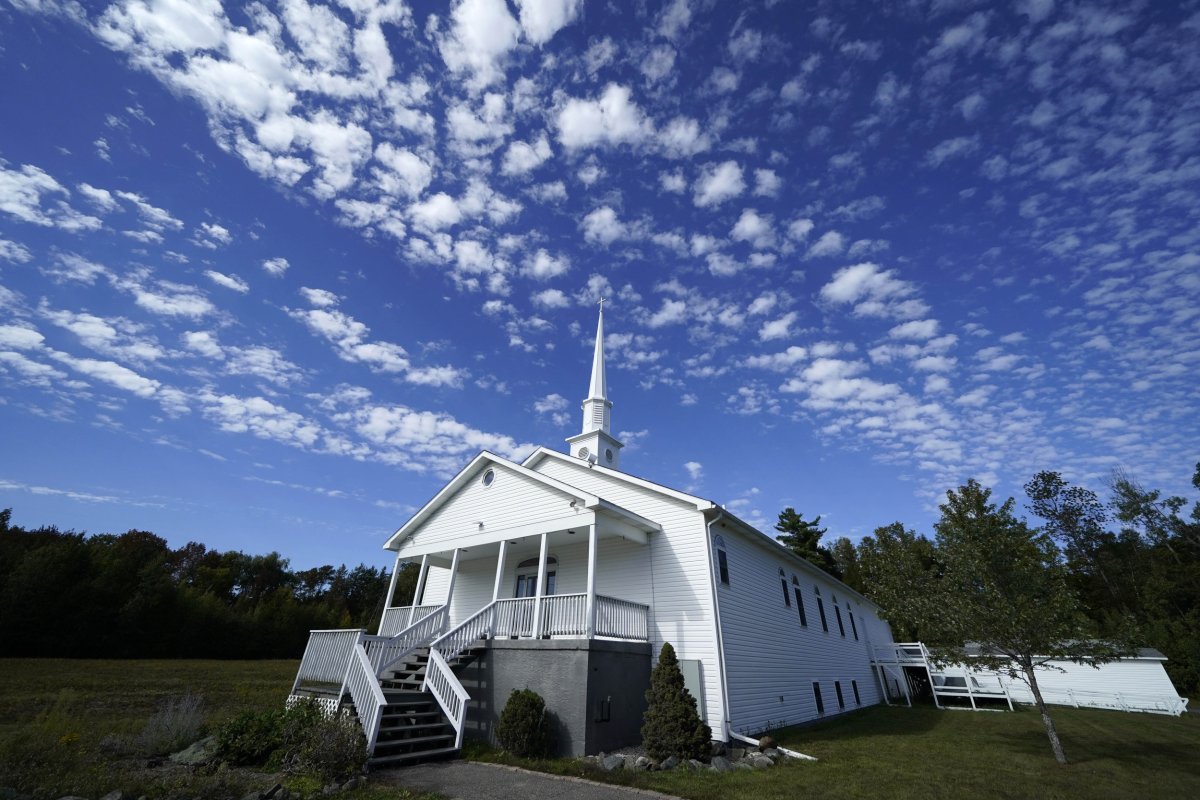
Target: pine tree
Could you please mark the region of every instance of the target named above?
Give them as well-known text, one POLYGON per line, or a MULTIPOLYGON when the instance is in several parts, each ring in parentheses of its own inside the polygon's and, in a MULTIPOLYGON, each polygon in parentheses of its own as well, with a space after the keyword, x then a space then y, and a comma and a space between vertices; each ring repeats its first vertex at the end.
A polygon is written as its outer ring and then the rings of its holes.
POLYGON ((684 759, 707 759, 710 751, 711 729, 699 717, 696 701, 684 686, 684 681, 674 649, 670 643, 664 643, 657 664, 652 671, 650 688, 646 694, 647 704, 642 731, 644 745, 649 756, 659 760, 674 756, 684 759))
POLYGON ((793 507, 786 507, 779 515, 778 521, 774 527, 781 535, 777 537, 778 541, 797 555, 813 564, 827 573, 840 579, 842 575, 837 562, 830 550, 820 545, 820 539, 827 532, 827 528, 820 528, 820 515, 812 520, 805 520, 801 513, 796 512, 793 507))

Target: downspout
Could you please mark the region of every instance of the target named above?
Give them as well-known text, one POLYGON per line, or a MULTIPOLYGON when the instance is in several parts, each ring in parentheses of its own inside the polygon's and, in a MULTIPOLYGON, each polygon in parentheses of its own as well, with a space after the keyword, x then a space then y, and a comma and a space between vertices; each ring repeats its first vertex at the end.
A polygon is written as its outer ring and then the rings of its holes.
POLYGON ((722 695, 723 711, 723 735, 725 740, 730 739, 731 710, 729 700, 722 631, 720 619, 719 596, 713 571, 714 567, 712 542, 713 538, 713 525, 722 519, 726 514, 722 507, 716 517, 706 523, 706 542, 707 564, 714 611, 714 624, 717 646, 718 671, 722 695))

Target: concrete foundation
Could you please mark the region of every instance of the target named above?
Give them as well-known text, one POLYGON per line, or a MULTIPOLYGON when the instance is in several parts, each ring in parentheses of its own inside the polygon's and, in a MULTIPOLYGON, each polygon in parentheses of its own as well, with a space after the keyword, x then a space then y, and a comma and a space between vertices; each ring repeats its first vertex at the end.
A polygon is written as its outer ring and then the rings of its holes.
POLYGON ((651 649, 648 643, 588 639, 538 640, 491 640, 485 652, 459 672, 460 680, 471 696, 466 722, 466 736, 496 743, 493 730, 512 690, 531 689, 544 698, 554 733, 555 755, 584 755, 640 743, 640 734, 651 670, 651 649))

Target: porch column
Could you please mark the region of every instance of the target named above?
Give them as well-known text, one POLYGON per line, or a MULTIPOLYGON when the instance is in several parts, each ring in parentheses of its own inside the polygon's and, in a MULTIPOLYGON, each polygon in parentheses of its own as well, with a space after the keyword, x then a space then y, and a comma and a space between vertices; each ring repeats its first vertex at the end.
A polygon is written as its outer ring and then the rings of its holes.
POLYGON ((447 588, 446 603, 447 607, 451 605, 455 585, 460 553, 460 549, 456 548, 453 553, 448 584, 447 588))
POLYGON ((540 535, 540 550, 538 575, 535 593, 535 603, 532 636, 536 639, 541 637, 542 607, 546 579, 547 563, 548 534, 544 533, 540 535))
POLYGON ((498 601, 502 584, 506 559, 508 542, 507 540, 501 540, 495 577, 492 602, 498 601))
POLYGON ((587 585, 586 591, 585 628, 586 637, 590 639, 594 638, 595 632, 596 597, 595 580, 598 544, 597 524, 593 523, 589 525, 588 536, 587 585))
POLYGON ((415 613, 415 609, 421 602, 425 585, 428 569, 428 555, 423 555, 419 572, 418 581, 410 607, 410 611, 405 628, 412 625, 415 613))
POLYGON ((379 628, 377 633, 382 636, 384 621, 387 615, 387 610, 394 606, 394 594, 400 567, 400 557, 398 553, 394 566, 386 596, 384 610, 380 620, 379 628))

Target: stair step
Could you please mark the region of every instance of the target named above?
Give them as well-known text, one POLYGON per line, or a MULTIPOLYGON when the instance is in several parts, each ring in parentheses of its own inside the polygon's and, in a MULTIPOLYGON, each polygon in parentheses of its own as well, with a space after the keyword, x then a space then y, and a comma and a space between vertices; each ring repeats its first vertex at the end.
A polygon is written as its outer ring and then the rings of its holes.
POLYGON ((385 711, 382 716, 382 720, 386 721, 390 719, 401 719, 434 718, 442 716, 442 712, 437 710, 413 712, 402 712, 398 711, 392 712, 385 711))
POLYGON ((448 756, 458 753, 458 748, 452 747, 446 747, 436 749, 391 755, 371 758, 368 763, 372 766, 397 766, 405 763, 448 756))
POLYGON ((402 723, 388 726, 381 726, 379 732, 381 735, 385 733, 427 733, 435 731, 442 732, 451 725, 445 721, 432 722, 412 724, 406 724, 402 723))
POLYGON ((454 740, 455 734, 452 732, 445 734, 435 734, 419 737, 393 739, 377 742, 376 747, 376 751, 382 748, 387 749, 403 746, 410 746, 431 743, 440 743, 454 740))

